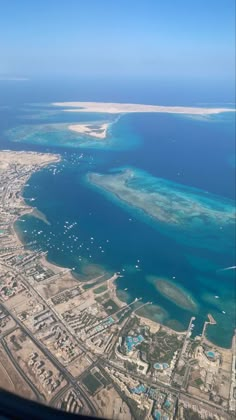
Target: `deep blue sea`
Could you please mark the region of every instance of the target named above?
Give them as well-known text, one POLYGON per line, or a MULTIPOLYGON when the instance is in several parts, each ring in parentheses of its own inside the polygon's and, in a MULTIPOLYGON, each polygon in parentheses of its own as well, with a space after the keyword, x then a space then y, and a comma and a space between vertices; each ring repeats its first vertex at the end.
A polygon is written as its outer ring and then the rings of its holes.
POLYGON ((209 312, 216 319, 217 325, 208 328, 208 337, 221 346, 230 346, 233 332, 235 315, 235 270, 222 270, 235 265, 234 232, 219 231, 219 225, 207 230, 207 240, 197 238, 190 243, 171 236, 167 228, 157 229, 154 222, 149 223, 129 206, 121 205, 89 185, 86 179, 87 172, 110 173, 118 168, 131 167, 145 171, 150 175, 180 184, 184 187, 193 187, 217 196, 224 202, 234 203, 235 197, 234 175, 235 171, 235 113, 226 113, 206 118, 190 117, 171 114, 131 114, 122 116, 112 127, 112 140, 103 147, 92 144, 75 147, 77 139, 67 132, 64 126, 68 122, 104 120, 107 116, 74 114, 68 115, 49 106, 51 101, 78 100, 117 101, 168 105, 223 106, 232 107, 230 95, 224 97, 223 90, 217 94, 211 90, 197 89, 181 94, 181 89, 166 86, 159 87, 140 89, 138 83, 126 86, 122 93, 122 86, 110 86, 102 92, 99 88, 87 90, 80 85, 75 87, 37 86, 0 86, 2 90, 0 109, 0 149, 29 150, 53 152, 62 154, 62 161, 58 165, 49 167, 33 175, 24 191, 25 200, 43 213, 50 224, 31 216, 24 216, 17 224, 17 229, 25 242, 36 240, 37 246, 48 252, 48 260, 73 269, 77 276, 94 273, 104 269, 110 272, 121 271, 124 276, 118 280, 118 287, 128 301, 140 296, 145 301, 151 301, 162 308, 160 320, 167 325, 186 328, 192 313, 181 308, 160 294, 148 280, 149 275, 169 279, 191 296, 197 304, 195 334, 201 333, 202 326, 209 312), (217 245, 212 248, 208 239, 217 232, 217 245))

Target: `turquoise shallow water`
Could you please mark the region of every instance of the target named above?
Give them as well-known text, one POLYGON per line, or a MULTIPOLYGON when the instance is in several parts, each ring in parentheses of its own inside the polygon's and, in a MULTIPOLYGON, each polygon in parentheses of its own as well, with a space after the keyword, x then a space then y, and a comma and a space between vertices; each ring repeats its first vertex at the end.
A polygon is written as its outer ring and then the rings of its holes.
MULTIPOLYGON (((191 310, 183 309, 161 294, 147 278, 151 276, 169 279, 196 302, 196 324, 195 333, 199 333, 209 311, 217 321, 217 325, 209 328, 207 336, 220 345, 229 347, 234 327, 234 311, 235 271, 222 269, 235 265, 234 244, 234 224, 227 224, 227 217, 222 219, 223 233, 213 212, 222 208, 227 212, 234 199, 234 170, 232 163, 234 152, 234 115, 224 114, 206 119, 160 114, 136 114, 123 116, 114 126, 107 143, 97 145, 82 138, 78 147, 78 137, 74 137, 65 130, 65 125, 68 121, 62 113, 54 114, 51 108, 36 110, 32 119, 32 107, 28 107, 16 124, 5 132, 6 145, 17 148, 62 152, 63 161, 58 165, 34 174, 24 192, 27 202, 31 204, 30 198, 35 198, 33 204, 46 215, 50 225, 30 216, 25 216, 22 221, 17 222, 17 227, 25 241, 37 240, 37 245, 48 252, 49 259, 59 264, 75 268, 75 272, 80 275, 88 263, 94 271, 101 267, 111 271, 121 271, 125 276, 119 279, 118 287, 121 291, 127 288, 126 299, 142 296, 144 300, 151 300, 163 309, 159 316, 161 321, 170 326, 177 320, 179 328, 186 328, 192 314, 191 310), (168 223, 161 224, 149 219, 133 205, 125 204, 89 185, 86 178, 88 173, 114 174, 118 169, 125 167, 137 168, 147 174, 144 184, 136 183, 135 188, 150 189, 150 179, 163 179, 167 194, 172 194, 177 185, 181 186, 181 195, 190 202, 194 194, 212 198, 208 223, 197 226, 198 220, 189 223, 186 229, 174 231, 168 223)), ((180 210, 184 224, 186 214, 184 204, 180 210)), ((94 115, 86 115, 86 120, 93 119, 94 115)), ((107 116, 101 115, 101 121, 107 116)))

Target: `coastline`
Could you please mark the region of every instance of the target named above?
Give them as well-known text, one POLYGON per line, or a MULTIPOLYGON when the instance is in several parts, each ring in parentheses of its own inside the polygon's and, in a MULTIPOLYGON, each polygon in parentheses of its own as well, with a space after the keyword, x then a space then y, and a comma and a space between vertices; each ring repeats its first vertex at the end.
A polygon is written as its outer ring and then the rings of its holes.
MULTIPOLYGON (((49 161, 42 162, 36 166, 33 165, 31 169, 29 170, 20 187, 17 192, 21 206, 20 210, 20 214, 14 217, 10 228, 15 241, 19 247, 23 247, 26 245, 20 237, 19 233, 15 227, 15 222, 21 217, 25 214, 28 214, 33 212, 35 208, 27 205, 22 195, 23 190, 25 185, 33 173, 52 163, 60 162, 61 158, 59 155, 46 154, 42 154, 29 152, 14 152, 4 151, 1 153, 10 153, 15 154, 22 157, 26 154, 30 153, 30 157, 35 156, 46 156, 50 157, 49 161)), ((63 267, 56 264, 47 260, 45 252, 43 255, 40 255, 40 261, 42 265, 53 270, 57 274, 62 272, 67 273, 69 278, 82 286, 83 282, 73 275, 72 270, 69 268, 63 267)), ((179 335, 186 334, 187 330, 179 332, 159 322, 155 321, 143 316, 137 315, 135 310, 135 316, 141 319, 144 323, 152 328, 156 328, 159 330, 161 327, 173 334, 179 335)), ((109 288, 113 289, 115 299, 120 307, 124 306, 125 304, 117 295, 116 291, 117 287, 115 281, 119 276, 116 272, 113 276, 105 281, 109 288)), ((208 339, 206 334, 204 337, 204 341, 217 348, 221 348, 220 346, 216 345, 208 339)), ((93 282, 93 279, 89 280, 93 282)), ((223 346, 222 349, 226 349, 223 346)))
MULTIPOLYGON (((43 164, 38 168, 30 173, 26 181, 22 186, 21 190, 19 191, 19 195, 22 201, 22 203, 25 208, 25 212, 22 211, 22 213, 20 217, 25 214, 32 214, 33 217, 38 218, 44 221, 44 223, 49 224, 49 223, 46 218, 37 208, 38 207, 30 206, 28 205, 23 197, 23 192, 26 182, 30 179, 32 175, 43 168, 47 166, 51 163, 57 163, 61 161, 61 157, 57 156, 56 159, 51 162, 46 162, 43 164)), ((19 238, 18 234, 14 226, 13 225, 13 229, 21 244, 24 245, 23 241, 19 238)), ((14 224, 16 223, 19 218, 18 216, 14 222, 14 224)))
MULTIPOLYGON (((25 201, 23 197, 23 192, 25 185, 29 180, 32 174, 53 163, 59 163, 61 160, 61 155, 56 155, 43 153, 33 152, 22 152, 0 151, 0 158, 2 153, 7 153, 18 156, 22 157, 27 156, 45 156, 51 159, 48 161, 42 162, 35 168, 31 168, 27 176, 17 192, 21 206, 21 210, 20 215, 17 215, 13 220, 10 227, 11 233, 15 241, 19 247, 23 247, 27 246, 23 240, 20 236, 20 232, 16 228, 15 224, 19 218, 27 214, 32 214, 32 216, 38 218, 48 225, 49 223, 45 215, 38 210, 37 207, 29 206, 25 201)), ((94 282, 97 278, 92 278, 85 282, 81 280, 76 276, 74 276, 71 268, 65 267, 57 264, 48 260, 46 253, 40 256, 40 261, 42 265, 56 272, 56 274, 66 272, 72 280, 80 284, 81 285, 94 282)), ((113 283, 119 276, 117 272, 104 282, 109 282, 113 283)), ((117 298, 117 302, 122 306, 125 304, 117 298)), ((116 286, 114 285, 114 286, 116 290, 116 286)))
MULTIPOLYGON (((30 206, 26 203, 23 197, 23 191, 26 184, 34 173, 53 163, 58 163, 61 161, 61 157, 62 156, 48 153, 28 152, 21 151, 21 152, 4 151, 0 151, 0 157, 9 155, 9 161, 14 155, 18 159, 23 163, 24 159, 24 155, 30 158, 38 156, 49 158, 41 162, 35 167, 34 165, 28 170, 28 174, 24 179, 24 181, 20 186, 19 190, 17 191, 19 199, 20 206, 20 214, 13 218, 10 226, 10 230, 14 240, 16 244, 20 247, 25 247, 26 245, 20 236, 20 232, 16 228, 15 224, 19 218, 27 214, 32 214, 34 217, 39 218, 45 222, 45 223, 49 223, 44 215, 41 214, 36 207, 30 206)), ((49 268, 56 269, 59 273, 66 270, 71 271, 70 269, 51 263, 46 259, 45 255, 41 255, 40 259, 43 264, 49 268)), ((75 279, 71 273, 73 280, 75 279)))

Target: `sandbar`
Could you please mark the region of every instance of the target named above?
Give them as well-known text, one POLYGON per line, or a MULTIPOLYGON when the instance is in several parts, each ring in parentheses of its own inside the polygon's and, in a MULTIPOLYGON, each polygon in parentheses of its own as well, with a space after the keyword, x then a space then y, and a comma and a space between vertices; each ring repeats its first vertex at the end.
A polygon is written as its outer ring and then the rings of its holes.
POLYGON ((90 123, 88 124, 77 124, 69 125, 68 128, 69 130, 88 136, 93 137, 97 139, 101 139, 102 140, 106 138, 109 125, 109 123, 90 123))
POLYGON ((67 108, 63 111, 72 112, 85 112, 104 113, 115 114, 138 113, 168 113, 181 114, 202 115, 206 115, 217 114, 225 112, 235 112, 235 109, 229 108, 210 108, 196 107, 174 106, 164 106, 156 105, 138 104, 116 103, 100 102, 56 102, 51 104, 58 107, 67 108))
POLYGON ((164 296, 164 297, 183 309, 194 312, 196 312, 197 308, 196 302, 195 302, 190 294, 184 289, 175 284, 171 281, 169 279, 157 278, 154 276, 148 276, 147 278, 148 282, 149 282, 154 285, 157 291, 164 296))

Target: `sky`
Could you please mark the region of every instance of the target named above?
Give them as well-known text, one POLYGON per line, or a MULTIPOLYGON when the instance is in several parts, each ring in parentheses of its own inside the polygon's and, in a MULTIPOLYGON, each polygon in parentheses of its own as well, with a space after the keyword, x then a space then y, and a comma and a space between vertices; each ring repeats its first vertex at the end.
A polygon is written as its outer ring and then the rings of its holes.
POLYGON ((196 79, 233 80, 235 71, 235 0, 57 0, 0 0, 0 79, 15 78, 58 78, 95 77, 151 79, 196 79))

